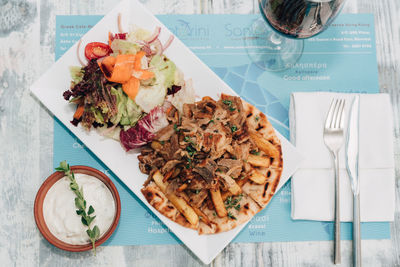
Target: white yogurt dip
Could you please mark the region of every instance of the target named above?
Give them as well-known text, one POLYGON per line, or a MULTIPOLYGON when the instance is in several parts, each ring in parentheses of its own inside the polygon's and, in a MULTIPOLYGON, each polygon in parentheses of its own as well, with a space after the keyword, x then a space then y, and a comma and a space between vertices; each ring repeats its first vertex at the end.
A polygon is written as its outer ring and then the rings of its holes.
MULTIPOLYGON (((51 233, 61 241, 74 245, 81 245, 91 243, 86 231, 88 226, 83 225, 81 221, 81 216, 76 214, 76 209, 74 200, 76 196, 74 192, 70 189, 70 182, 69 177, 65 176, 54 184, 49 190, 46 195, 43 204, 43 213, 45 222, 51 233)), ((115 202, 112 193, 104 183, 95 177, 85 174, 75 173, 75 179, 80 188, 83 188, 83 194, 86 201, 87 210, 91 204, 96 211, 91 215, 97 215, 91 224, 92 229, 96 224, 100 230, 100 238, 110 227, 114 219, 116 211, 115 202)))

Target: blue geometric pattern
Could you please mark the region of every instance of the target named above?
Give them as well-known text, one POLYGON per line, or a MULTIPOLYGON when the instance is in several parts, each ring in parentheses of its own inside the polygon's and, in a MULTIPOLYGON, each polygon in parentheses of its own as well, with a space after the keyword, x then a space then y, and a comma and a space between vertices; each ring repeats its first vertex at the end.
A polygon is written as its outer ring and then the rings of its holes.
POLYGON ((211 67, 211 69, 233 89, 237 93, 247 101, 254 105, 267 115, 270 121, 283 135, 287 136, 289 131, 288 122, 288 111, 281 103, 278 98, 271 94, 268 90, 268 88, 261 87, 257 81, 260 75, 264 74, 264 70, 259 67, 254 63, 250 63, 242 65, 230 67, 211 67))

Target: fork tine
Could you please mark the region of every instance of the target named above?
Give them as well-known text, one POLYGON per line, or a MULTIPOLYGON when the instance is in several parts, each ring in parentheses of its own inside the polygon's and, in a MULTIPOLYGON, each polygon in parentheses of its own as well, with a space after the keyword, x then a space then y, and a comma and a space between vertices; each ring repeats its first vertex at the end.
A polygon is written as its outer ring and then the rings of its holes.
POLYGON ((327 116, 325 123, 325 128, 330 128, 331 123, 333 118, 333 113, 337 103, 337 99, 333 99, 330 106, 327 116))
POLYGON ((335 107, 333 113, 332 122, 331 120, 330 127, 328 127, 332 129, 335 128, 335 125, 338 115, 339 108, 340 104, 340 100, 338 99, 336 99, 336 102, 335 107))
POLYGON ((345 114, 344 115, 345 101, 346 103, 345 99, 342 99, 342 104, 340 109, 340 113, 337 123, 337 127, 340 128, 344 128, 345 114))
POLYGON ((337 111, 337 115, 335 119, 334 126, 332 126, 336 129, 339 129, 341 120, 341 117, 344 105, 344 99, 340 99, 339 102, 337 111))

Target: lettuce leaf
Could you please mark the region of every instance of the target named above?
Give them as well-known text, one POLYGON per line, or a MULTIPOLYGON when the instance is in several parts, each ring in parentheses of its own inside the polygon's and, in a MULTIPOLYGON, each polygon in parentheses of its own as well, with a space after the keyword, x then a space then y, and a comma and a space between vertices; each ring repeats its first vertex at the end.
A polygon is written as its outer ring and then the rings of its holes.
POLYGON ((138 105, 133 101, 123 92, 121 87, 116 88, 112 87, 111 90, 111 94, 116 96, 116 100, 118 112, 116 116, 113 117, 109 120, 115 125, 119 123, 124 126, 131 126, 135 125, 142 115, 142 111, 138 105))
POLYGON ((101 111, 93 106, 92 105, 90 109, 94 116, 96 122, 100 124, 104 124, 104 119, 101 111))
POLYGON ((131 42, 143 41, 147 39, 151 36, 151 32, 145 29, 137 27, 134 26, 129 33, 127 37, 127 40, 131 42))
POLYGON ((112 49, 114 53, 112 55, 117 56, 115 55, 122 54, 135 54, 140 50, 140 46, 132 42, 126 40, 120 39, 114 39, 111 44, 111 49, 112 49))
POLYGON ((70 66, 69 69, 72 80, 71 83, 71 87, 75 86, 77 84, 82 81, 84 74, 84 69, 78 66, 70 66))
POLYGON ((167 94, 167 88, 157 83, 156 84, 146 87, 148 86, 140 86, 139 91, 135 98, 136 103, 137 103, 144 112, 148 113, 154 108, 159 105, 162 105, 165 100, 165 98, 167 94))
POLYGON ((169 88, 173 85, 177 83, 175 83, 175 78, 176 66, 173 62, 163 55, 162 56, 158 55, 154 55, 150 63, 150 67, 154 68, 154 72, 156 77, 157 83, 161 83, 166 87, 164 88, 169 88))

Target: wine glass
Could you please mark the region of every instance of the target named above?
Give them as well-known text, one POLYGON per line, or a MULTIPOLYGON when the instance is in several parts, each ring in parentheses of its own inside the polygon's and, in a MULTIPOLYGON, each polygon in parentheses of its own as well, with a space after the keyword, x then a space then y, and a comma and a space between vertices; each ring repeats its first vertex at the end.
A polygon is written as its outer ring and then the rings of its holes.
POLYGON ((257 19, 252 25, 251 36, 246 36, 245 40, 247 49, 252 61, 264 69, 274 71, 279 71, 287 69, 294 65, 301 56, 303 52, 304 42, 302 39, 314 36, 322 32, 330 25, 342 8, 344 0, 258 0, 260 9, 263 19, 257 19))

